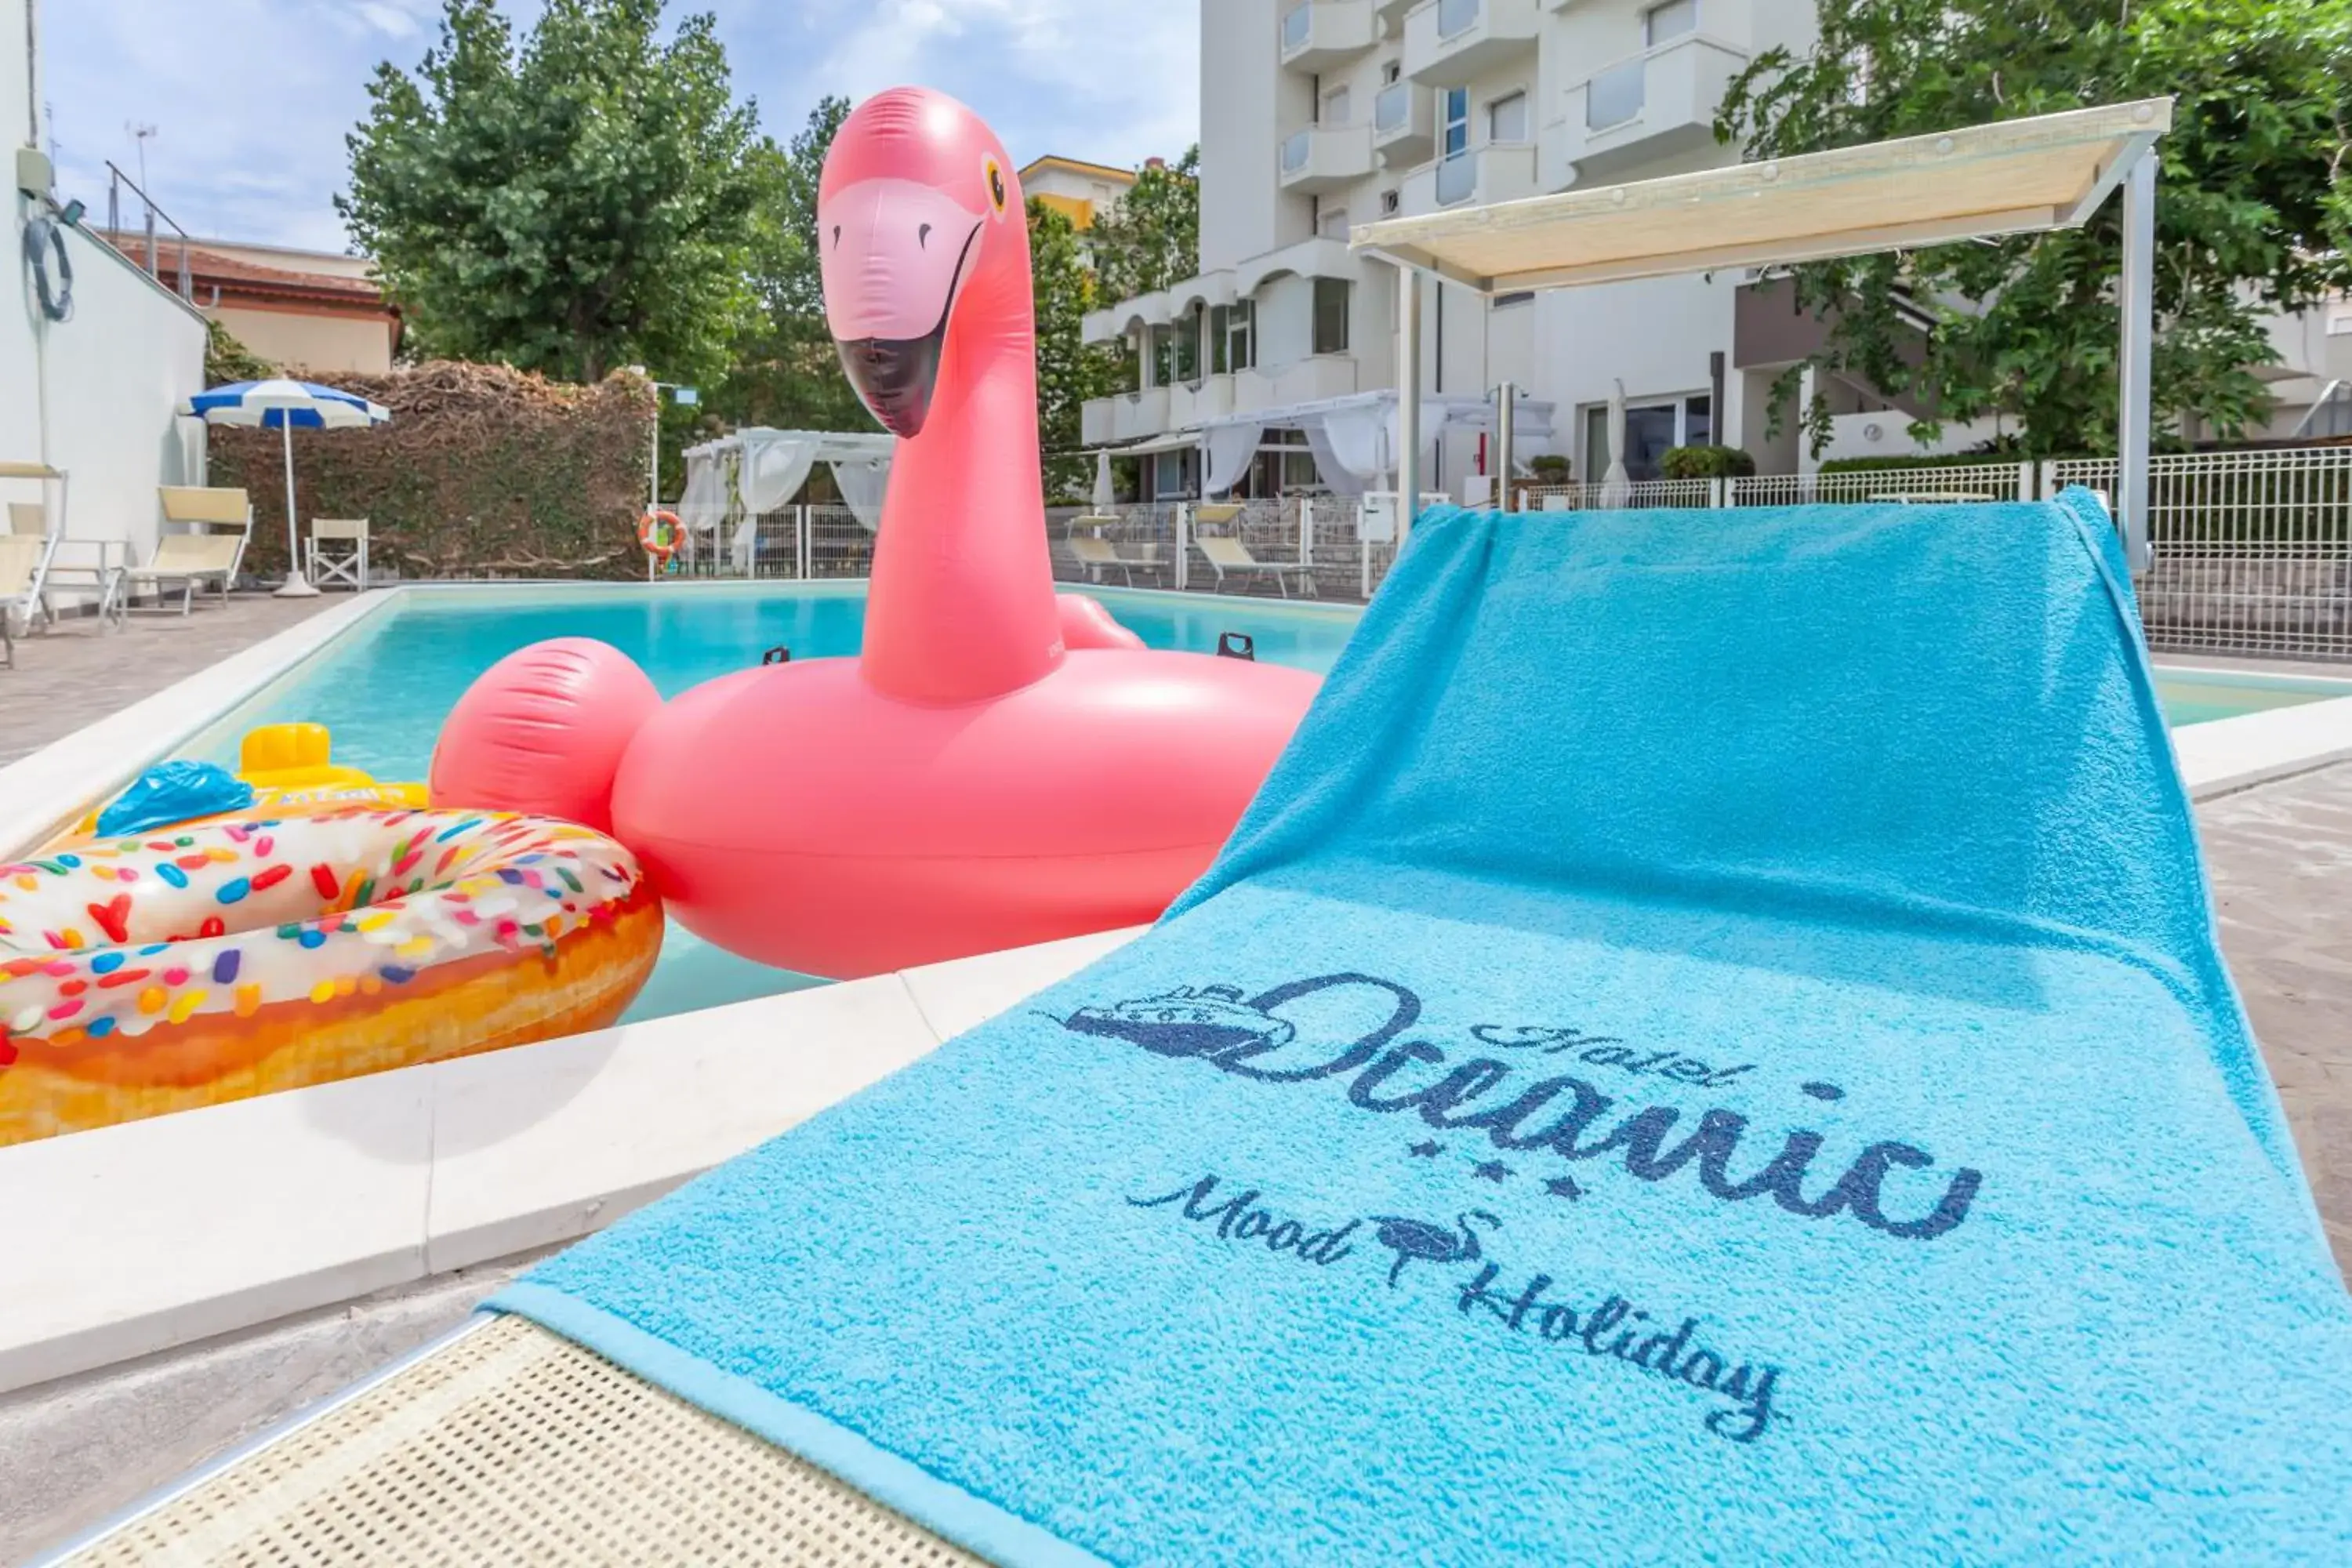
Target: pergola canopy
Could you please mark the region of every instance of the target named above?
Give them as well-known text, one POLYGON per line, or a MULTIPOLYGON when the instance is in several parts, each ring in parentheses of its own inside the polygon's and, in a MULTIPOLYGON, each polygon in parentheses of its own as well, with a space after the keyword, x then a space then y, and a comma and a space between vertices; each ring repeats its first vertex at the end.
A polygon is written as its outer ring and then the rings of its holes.
POLYGON ((1350 246, 1487 295, 1524 290, 1804 261, 2078 226, 2088 218, 2173 120, 2170 99, 2155 99, 2029 118, 1862 146, 1368 224, 1354 228, 1350 246))
MULTIPOLYGON (((2135 576, 2150 565, 2147 515, 2156 183, 2155 142, 2172 124, 2172 100, 2158 98, 1987 124, 1934 134, 1365 225, 1353 229, 1350 247, 1485 296, 1738 268, 1759 268, 2081 226, 2118 186, 2123 190, 2116 515, 2135 576)), ((1399 383, 1420 386, 1419 288, 1397 290, 1399 383)), ((1400 401, 1398 493, 1418 496, 1419 398, 1400 401)))

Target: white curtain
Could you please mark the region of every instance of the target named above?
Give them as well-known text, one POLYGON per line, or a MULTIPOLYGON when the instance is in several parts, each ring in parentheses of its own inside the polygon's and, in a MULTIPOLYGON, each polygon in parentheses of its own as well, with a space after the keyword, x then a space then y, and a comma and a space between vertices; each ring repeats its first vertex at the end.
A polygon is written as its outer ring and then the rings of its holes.
POLYGON ((813 437, 745 439, 742 450, 737 488, 745 510, 730 544, 734 569, 748 575, 755 561, 758 514, 785 506, 802 487, 815 459, 816 443, 813 437))
POLYGON ((1218 496, 1228 491, 1246 475, 1262 437, 1263 426, 1257 424, 1243 423, 1213 426, 1205 431, 1203 439, 1206 454, 1203 494, 1218 496))
POLYGON ((788 503, 801 489, 815 459, 817 446, 814 437, 800 436, 789 438, 746 439, 739 483, 741 499, 748 511, 755 513, 770 510, 788 503))
POLYGON ((838 458, 830 460, 831 470, 845 503, 868 532, 877 531, 887 491, 890 459, 838 458))
POLYGON ((1367 488, 1367 475, 1357 470, 1340 456, 1335 447, 1328 425, 1324 420, 1309 419, 1301 426, 1318 473, 1328 489, 1337 496, 1351 499, 1361 495, 1367 488))
POLYGON ((679 521, 691 531, 708 532, 717 529, 727 509, 726 478, 721 469, 721 455, 716 451, 687 453, 687 481, 678 507, 679 521))
POLYGON ((1393 407, 1374 405, 1336 410, 1325 416, 1323 423, 1336 463, 1363 481, 1391 468, 1396 419, 1393 407))

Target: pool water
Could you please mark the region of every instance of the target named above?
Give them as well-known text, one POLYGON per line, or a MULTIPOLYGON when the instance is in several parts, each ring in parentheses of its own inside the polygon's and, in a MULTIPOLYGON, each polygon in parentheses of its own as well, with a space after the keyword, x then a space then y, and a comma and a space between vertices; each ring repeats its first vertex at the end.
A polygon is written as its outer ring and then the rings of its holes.
MULTIPOLYGON (((597 638, 620 648, 647 671, 665 698, 761 661, 764 650, 782 646, 796 658, 854 655, 862 644, 864 584, 692 586, 654 593, 628 588, 426 589, 411 592, 200 733, 180 754, 233 766, 241 735, 260 724, 308 721, 328 725, 337 760, 388 781, 424 779, 442 722, 473 680, 499 659, 532 643, 565 635, 597 638)), ((1327 672, 1355 626, 1356 609, 1102 589, 1088 591, 1152 647, 1213 653, 1225 631, 1248 635, 1260 659, 1327 672)), ((672 924, 654 975, 626 1016, 632 1020, 667 1016, 797 989, 819 982, 735 958, 672 924)))
MULTIPOLYGON (((595 637, 619 647, 646 670, 665 698, 760 661, 765 650, 782 646, 795 658, 855 655, 862 641, 864 584, 733 584, 650 592, 631 586, 416 589, 204 731, 183 754, 233 765, 240 736, 257 724, 305 721, 329 725, 337 759, 387 781, 424 779, 442 722, 473 679, 500 658, 537 641, 565 635, 595 637)), ((1326 673, 1355 626, 1358 608, 1089 588, 1123 624, 1156 648, 1213 653, 1223 632, 1251 637, 1257 658, 1326 673)), ((736 959, 673 925, 656 971, 628 1017, 661 1016, 798 988, 819 982, 736 959)), ((2164 672, 2158 684, 2168 723, 2177 727, 2352 693, 2352 681, 2200 670, 2164 672)))

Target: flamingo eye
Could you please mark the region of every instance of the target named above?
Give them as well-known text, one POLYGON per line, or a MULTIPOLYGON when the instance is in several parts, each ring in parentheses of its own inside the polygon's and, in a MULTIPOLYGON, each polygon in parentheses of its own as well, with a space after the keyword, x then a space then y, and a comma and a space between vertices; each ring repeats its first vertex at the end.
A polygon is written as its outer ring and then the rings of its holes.
POLYGON ((1006 209, 1007 193, 1003 167, 992 154, 983 160, 983 173, 993 216, 1001 220, 1006 209))

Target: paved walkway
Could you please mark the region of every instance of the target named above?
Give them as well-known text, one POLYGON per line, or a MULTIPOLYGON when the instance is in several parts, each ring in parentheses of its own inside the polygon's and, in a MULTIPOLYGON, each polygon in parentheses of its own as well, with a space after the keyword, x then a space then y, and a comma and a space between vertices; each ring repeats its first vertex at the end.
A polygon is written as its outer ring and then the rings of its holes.
POLYGON ((2284 1103, 2339 1267, 2352 1279, 2352 763, 2205 803, 2198 815, 2218 907, 2224 951, 2284 1103))
MULTIPOLYGON (((2340 1266, 2352 1277, 2352 763, 2207 803, 2199 814, 2221 917, 2224 949, 2283 1099, 2340 1266)), ((122 633, 100 632, 93 621, 68 622, 62 630, 20 640, 16 670, 0 670, 0 765, 338 602, 334 597, 293 601, 243 595, 189 616, 142 615, 122 633)), ((2294 666, 2183 657, 2172 661, 2284 671, 2294 666)), ((2304 667, 2315 673, 2342 674, 2337 667, 2304 667)))
POLYGON ((284 601, 264 595, 238 595, 223 604, 217 597, 207 597, 193 614, 138 612, 121 632, 104 627, 95 616, 67 619, 55 629, 16 639, 15 669, 0 668, 0 765, 17 760, 108 713, 117 710, 341 601, 339 595, 284 601))

